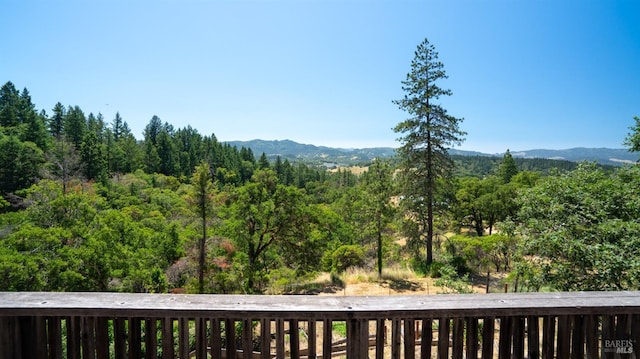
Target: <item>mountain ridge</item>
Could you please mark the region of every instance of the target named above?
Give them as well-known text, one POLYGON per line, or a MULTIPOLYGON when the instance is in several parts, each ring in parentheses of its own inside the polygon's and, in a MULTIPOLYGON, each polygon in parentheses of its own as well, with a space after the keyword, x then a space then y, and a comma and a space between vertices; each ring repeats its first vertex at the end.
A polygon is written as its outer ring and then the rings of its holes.
MULTIPOLYGON (((246 141, 223 141, 232 146, 250 148, 256 157, 264 153, 268 159, 273 160, 279 156, 283 159, 302 161, 309 163, 322 164, 329 167, 346 166, 369 162, 377 157, 384 158, 393 158, 396 154, 396 149, 392 147, 346 148, 340 148, 299 143, 289 139, 281 140, 268 140, 257 139, 246 141)), ((575 147, 567 149, 556 150, 548 149, 537 149, 510 151, 514 158, 539 158, 565 160, 576 162, 588 161, 617 166, 636 163, 640 158, 640 154, 635 154, 623 148, 604 148, 575 147)), ((452 149, 449 153, 466 156, 477 156, 502 157, 505 153, 487 153, 475 151, 452 149)))

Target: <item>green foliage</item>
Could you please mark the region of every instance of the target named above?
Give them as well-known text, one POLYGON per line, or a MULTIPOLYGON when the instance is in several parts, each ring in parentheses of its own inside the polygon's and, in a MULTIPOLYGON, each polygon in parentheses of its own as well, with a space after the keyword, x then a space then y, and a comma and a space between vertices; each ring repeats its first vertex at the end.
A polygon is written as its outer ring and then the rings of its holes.
POLYGON ((547 178, 534 187, 524 191, 518 200, 521 206, 519 216, 523 222, 519 230, 524 237, 520 244, 524 261, 533 262, 541 268, 540 272, 529 274, 538 282, 531 286, 547 285, 559 290, 611 290, 638 289, 640 285, 640 225, 637 220, 640 216, 640 169, 636 166, 618 169, 612 173, 608 173, 590 164, 584 163, 575 171, 556 177, 547 178))
POLYGON ((354 267, 358 267, 364 265, 364 252, 361 246, 355 245, 343 245, 334 250, 331 256, 332 260, 332 270, 339 273, 344 272, 347 268, 354 267))
POLYGON ((628 128, 630 131, 625 138, 623 145, 628 147, 630 152, 640 152, 640 117, 634 116, 635 125, 628 128))

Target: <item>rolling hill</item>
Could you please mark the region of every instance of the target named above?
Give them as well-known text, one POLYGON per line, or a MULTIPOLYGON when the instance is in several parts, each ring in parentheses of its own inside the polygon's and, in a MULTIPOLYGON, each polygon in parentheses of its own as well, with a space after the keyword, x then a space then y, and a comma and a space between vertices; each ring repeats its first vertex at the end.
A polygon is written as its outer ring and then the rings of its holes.
MULTIPOLYGON (((396 154, 395 149, 390 147, 382 147, 355 149, 336 148, 306 144, 302 144, 289 140, 263 140, 258 139, 249 141, 227 141, 231 146, 250 148, 257 158, 264 152, 269 160, 274 160, 277 156, 290 161, 300 161, 311 164, 325 165, 329 167, 338 166, 345 166, 368 163, 377 157, 384 158, 393 158, 396 154)), ((575 162, 587 161, 616 166, 635 163, 640 159, 640 154, 630 152, 625 149, 597 148, 587 148, 582 147, 560 150, 536 149, 521 151, 511 151, 512 157, 529 159, 538 158, 565 160, 575 162)), ((491 154, 473 151, 467 151, 452 149, 451 155, 501 157, 502 153, 491 154)))

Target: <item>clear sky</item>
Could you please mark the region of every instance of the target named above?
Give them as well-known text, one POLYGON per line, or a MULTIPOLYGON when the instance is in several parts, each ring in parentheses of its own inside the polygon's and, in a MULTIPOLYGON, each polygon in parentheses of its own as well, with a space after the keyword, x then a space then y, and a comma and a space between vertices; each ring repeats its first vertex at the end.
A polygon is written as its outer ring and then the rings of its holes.
POLYGON ((438 85, 452 90, 454 95, 440 100, 450 114, 465 119, 460 128, 468 133, 461 149, 494 153, 538 148, 605 147, 620 148, 635 115, 640 116, 640 1, 630 0, 290 0, 156 0, 152 1, 96 0, 0 0, 0 82, 12 81, 18 89, 28 88, 37 107, 50 113, 55 103, 80 106, 85 113, 101 113, 109 123, 118 111, 138 138, 154 114, 178 128, 190 125, 204 135, 215 134, 219 140, 290 139, 297 142, 346 148, 382 146, 398 147, 393 127, 407 116, 390 101, 403 97, 401 83, 409 70, 416 46, 426 37, 436 47, 449 78, 438 85))

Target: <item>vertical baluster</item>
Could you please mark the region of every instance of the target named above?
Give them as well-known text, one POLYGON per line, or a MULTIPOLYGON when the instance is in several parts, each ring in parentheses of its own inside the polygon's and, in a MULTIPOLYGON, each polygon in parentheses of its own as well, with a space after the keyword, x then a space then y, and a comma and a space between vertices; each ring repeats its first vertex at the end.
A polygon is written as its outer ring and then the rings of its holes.
POLYGON ((110 357, 109 351, 110 351, 109 321, 109 319, 105 317, 97 317, 96 320, 95 334, 96 336, 96 357, 99 359, 109 359, 110 357))
POLYGON ((498 354, 498 358, 503 359, 509 359, 511 356, 512 332, 512 318, 506 316, 500 318, 499 333, 498 354))
POLYGON ((235 320, 227 318, 225 322, 226 348, 227 358, 236 358, 236 351, 237 347, 236 347, 235 324, 235 320))
POLYGON ((322 358, 331 358, 332 350, 333 333, 332 332, 332 319, 324 319, 323 322, 323 347, 322 358))
POLYGON ((511 317, 512 323, 512 343, 513 347, 512 352, 512 358, 520 359, 524 357, 524 349, 525 327, 525 318, 522 316, 511 317))
POLYGON ((276 358, 281 359, 285 359, 285 340, 284 319, 276 319, 276 358))
POLYGON ((615 315, 603 315, 602 320, 602 330, 601 357, 606 358, 613 357, 615 353, 605 351, 606 347, 606 341, 615 340, 615 315))
POLYGON ((362 353, 361 349, 361 345, 360 341, 361 339, 360 330, 361 332, 360 324, 361 324, 359 320, 352 318, 346 321, 346 327, 347 331, 346 338, 346 349, 348 358, 363 358, 364 353, 362 353))
MULTIPOLYGON (((61 328, 62 322, 60 317, 49 317, 48 322, 47 329, 48 333, 49 357, 51 359, 62 359, 62 332, 61 328)), ((1 344, 3 348, 7 348, 2 342, 1 344)))
POLYGON ((377 319, 376 322, 376 359, 383 359, 384 357, 385 338, 386 332, 385 319, 377 319))
POLYGON ((433 332, 432 325, 432 319, 423 319, 421 327, 422 328, 421 335, 421 359, 430 359, 432 351, 433 332))
POLYGON ((571 334, 571 323, 568 315, 558 316, 558 322, 557 345, 557 356, 561 358, 568 358, 570 354, 571 334))
POLYGON ((202 317, 196 317, 195 320, 196 332, 195 349, 196 359, 207 359, 207 348, 208 344, 207 337, 207 322, 206 318, 202 317))
POLYGON ((128 328, 129 358, 132 359, 137 359, 142 357, 142 343, 141 328, 141 324, 142 318, 130 317, 128 320, 128 328))
POLYGON ((395 317, 391 322, 392 326, 391 333, 391 358, 396 359, 400 358, 401 352, 400 353, 401 343, 401 321, 395 317))
POLYGON ((447 318, 440 318, 438 328, 438 352, 437 357, 440 359, 447 359, 449 355, 450 327, 450 320, 447 318))
POLYGON ((189 358, 190 349, 189 346, 189 319, 182 317, 178 319, 178 350, 180 358, 189 358))
POLYGON ((173 325, 173 318, 162 318, 161 325, 162 323, 162 358, 174 358, 175 354, 174 353, 174 348, 173 325))
POLYGON ((271 324, 271 320, 267 319, 262 319, 260 322, 260 343, 261 359, 267 359, 271 358, 270 352, 271 348, 271 327, 270 329, 271 324))
POLYGON ((316 324, 316 320, 309 320, 308 323, 308 358, 311 359, 316 359, 317 355, 316 354, 316 348, 317 342, 316 337, 317 333, 316 324))
POLYGON ((543 345, 542 358, 547 359, 555 358, 555 338, 556 318, 553 316, 545 316, 543 319, 543 345))
POLYGON ((493 346, 494 342, 495 330, 495 319, 491 317, 484 317, 483 320, 482 356, 483 359, 488 359, 493 358, 494 347, 493 346))
POLYGON ((222 358, 222 345, 221 324, 221 320, 218 318, 210 318, 210 326, 211 330, 210 337, 210 354, 212 358, 222 358))
POLYGON ((122 318, 115 318, 113 323, 114 327, 114 339, 115 357, 118 359, 123 359, 127 357, 127 353, 125 324, 125 320, 122 318))
POLYGON ((415 335, 415 321, 412 319, 404 319, 404 359, 415 359, 415 348, 416 344, 415 335))
POLYGON ((81 346, 80 323, 80 317, 70 317, 66 319, 67 327, 67 354, 68 358, 73 359, 81 359, 81 346))
POLYGON ((477 358, 478 354, 478 318, 472 317, 468 317, 466 320, 466 358, 470 359, 473 358, 477 358))
POLYGON ((81 337, 82 355, 83 359, 94 359, 96 356, 96 344, 95 321, 95 317, 83 317, 81 321, 81 337))
POLYGON ((290 357, 293 359, 299 359, 299 352, 300 348, 299 341, 299 331, 298 320, 292 318, 289 322, 290 344, 290 357))
POLYGON ((527 319, 527 351, 529 359, 539 359, 540 357, 539 318, 535 316, 529 316, 527 319))
POLYGON ((147 359, 157 359, 157 350, 158 346, 157 333, 158 328, 157 324, 158 322, 156 318, 146 318, 145 323, 145 355, 147 359))
POLYGON ((251 359, 253 350, 253 333, 252 320, 245 318, 242 321, 242 343, 243 359, 251 359))
POLYGON ((586 358, 591 359, 595 359, 599 358, 598 345, 599 341, 598 334, 599 325, 598 321, 598 317, 594 315, 589 315, 585 317, 585 326, 586 358))
POLYGON ((583 316, 579 315, 574 315, 571 317, 572 321, 571 346, 571 356, 574 358, 583 358, 585 352, 584 348, 585 340, 585 331, 584 320, 583 316))
POLYGON ((461 318, 455 318, 453 321, 453 325, 452 348, 452 358, 457 359, 462 359, 464 350, 464 320, 461 318))

